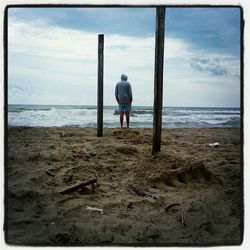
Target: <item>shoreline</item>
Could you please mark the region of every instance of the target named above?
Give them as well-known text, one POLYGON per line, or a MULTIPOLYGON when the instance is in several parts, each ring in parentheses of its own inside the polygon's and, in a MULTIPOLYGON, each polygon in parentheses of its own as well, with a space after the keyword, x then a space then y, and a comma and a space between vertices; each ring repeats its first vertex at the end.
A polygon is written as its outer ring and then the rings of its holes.
POLYGON ((132 128, 128 129, 104 128, 102 137, 96 137, 96 128, 62 127, 45 128, 27 127, 8 127, 8 134, 8 221, 8 232, 5 233, 10 244, 45 245, 94 245, 181 244, 211 244, 236 245, 241 243, 241 201, 242 193, 240 180, 241 172, 241 130, 237 128, 163 128, 161 152, 156 155, 151 155, 152 139, 152 128, 132 128), (61 195, 60 191, 77 183, 90 180, 99 176, 94 194, 89 186, 69 194, 61 195), (209 143, 219 142, 219 147, 210 147, 209 143), (90 210, 86 207, 91 207, 98 210, 90 210))
MULTIPOLYGON (((11 129, 37 129, 41 130, 46 129, 53 129, 64 130, 62 129, 68 130, 72 129, 95 130, 97 131, 97 127, 82 127, 79 125, 75 125, 55 126, 27 126, 23 125, 23 126, 8 125, 7 127, 6 125, 5 131, 8 135, 8 130, 11 129)), ((230 129, 234 130, 234 129, 242 131, 240 130, 244 130, 240 128, 242 127, 162 127, 162 130, 210 130, 219 130, 223 129, 230 130, 230 129)), ((108 130, 151 130, 153 134, 153 127, 131 127, 128 129, 125 127, 122 128, 122 129, 118 126, 116 127, 103 127, 103 131, 108 130)), ((123 122, 125 122, 125 126, 126 126, 126 121, 123 122)))

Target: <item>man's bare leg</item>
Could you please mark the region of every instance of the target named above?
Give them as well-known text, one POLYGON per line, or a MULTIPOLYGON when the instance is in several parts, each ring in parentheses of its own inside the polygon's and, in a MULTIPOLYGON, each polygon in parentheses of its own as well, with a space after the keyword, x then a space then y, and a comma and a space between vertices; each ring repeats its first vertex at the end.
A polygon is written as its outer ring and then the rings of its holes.
POLYGON ((129 116, 129 112, 124 113, 126 114, 126 120, 127 128, 129 128, 130 117, 129 116))
POLYGON ((120 128, 123 128, 123 120, 124 112, 120 112, 120 128))

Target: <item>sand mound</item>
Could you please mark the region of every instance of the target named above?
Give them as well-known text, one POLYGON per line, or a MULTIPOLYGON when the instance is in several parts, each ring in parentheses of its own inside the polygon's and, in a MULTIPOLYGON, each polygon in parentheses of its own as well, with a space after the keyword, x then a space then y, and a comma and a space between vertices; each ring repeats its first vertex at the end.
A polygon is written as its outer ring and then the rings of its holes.
POLYGON ((173 164, 169 170, 165 170, 156 177, 151 178, 151 182, 163 182, 165 185, 175 187, 181 184, 192 184, 195 182, 206 182, 221 183, 220 179, 205 167, 204 163, 200 161, 188 161, 183 165, 179 165, 179 166, 175 163, 173 164))
POLYGON ((137 153, 138 153, 138 151, 136 147, 132 146, 123 145, 118 147, 117 147, 116 151, 123 154, 128 155, 133 155, 137 153))
POLYGON ((141 134, 140 133, 140 132, 136 130, 125 129, 121 129, 113 132, 114 137, 116 137, 118 139, 130 139, 135 137, 141 134))

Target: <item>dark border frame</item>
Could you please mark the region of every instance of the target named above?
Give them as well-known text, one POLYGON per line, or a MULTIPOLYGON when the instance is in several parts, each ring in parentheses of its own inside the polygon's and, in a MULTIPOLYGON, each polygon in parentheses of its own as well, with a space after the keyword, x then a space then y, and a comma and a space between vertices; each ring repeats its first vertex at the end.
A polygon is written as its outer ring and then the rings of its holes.
POLYGON ((243 9, 240 5, 228 5, 196 4, 192 5, 186 4, 182 5, 170 4, 162 5, 154 4, 148 5, 114 4, 107 4, 103 5, 99 4, 8 4, 4 9, 4 22, 3 26, 4 52, 4 150, 4 215, 4 223, 3 227, 5 236, 5 243, 14 246, 80 246, 84 247, 93 246, 107 246, 111 247, 118 246, 141 247, 155 247, 153 246, 162 247, 198 247, 221 246, 238 246, 243 243, 244 235, 244 162, 244 29, 245 23, 243 9), (240 121, 240 137, 241 143, 240 158, 240 167, 241 173, 240 178, 241 192, 240 203, 241 207, 240 228, 240 243, 238 244, 203 244, 199 243, 197 244, 185 243, 165 244, 161 243, 156 245, 152 244, 105 244, 101 245, 95 244, 91 245, 73 244, 13 244, 8 242, 8 200, 7 192, 8 188, 8 154, 7 150, 8 146, 8 9, 13 8, 157 8, 155 7, 176 8, 240 8, 240 87, 240 92, 241 96, 240 103, 240 112, 241 116, 240 121))

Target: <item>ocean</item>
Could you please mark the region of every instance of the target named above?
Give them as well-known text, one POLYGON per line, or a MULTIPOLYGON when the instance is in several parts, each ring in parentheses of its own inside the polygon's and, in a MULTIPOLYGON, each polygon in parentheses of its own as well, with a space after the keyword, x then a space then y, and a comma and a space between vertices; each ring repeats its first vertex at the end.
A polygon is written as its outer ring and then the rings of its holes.
MULTIPOLYGON (((8 105, 8 125, 11 126, 46 127, 62 127, 64 126, 87 127, 97 128, 97 111, 96 106, 74 105, 8 105)), ((162 127, 165 128, 240 128, 240 108, 218 108, 184 107, 163 107, 162 114, 162 127)), ((151 128, 153 125, 153 107, 136 106, 132 106, 130 125, 131 128, 151 128)), ((103 114, 104 127, 109 128, 114 128, 119 127, 119 114, 117 106, 105 106, 103 114)))

